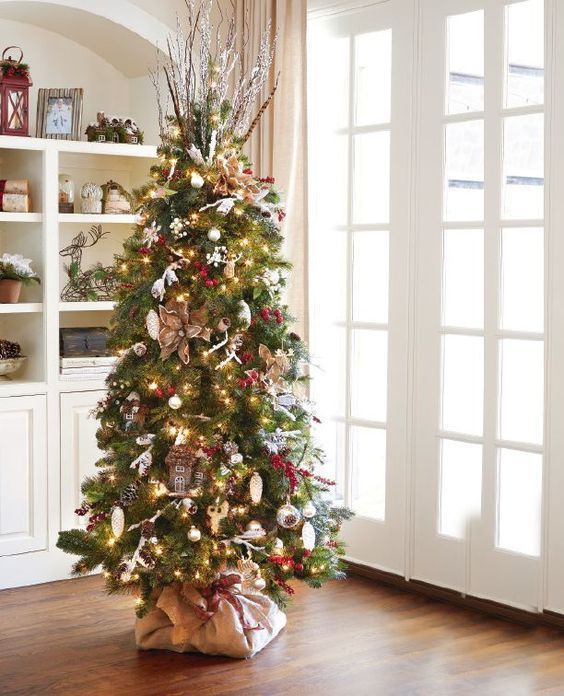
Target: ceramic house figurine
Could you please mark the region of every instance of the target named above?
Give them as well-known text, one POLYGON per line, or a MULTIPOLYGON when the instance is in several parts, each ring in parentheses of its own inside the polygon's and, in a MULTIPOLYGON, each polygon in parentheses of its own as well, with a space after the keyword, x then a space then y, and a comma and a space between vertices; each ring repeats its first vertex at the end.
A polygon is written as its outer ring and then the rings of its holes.
POLYGON ((168 481, 168 487, 172 494, 176 496, 186 496, 192 480, 192 467, 194 460, 194 455, 191 447, 186 444, 175 444, 169 451, 165 459, 165 463, 168 469, 169 478, 168 481))
POLYGON ((103 205, 103 210, 104 214, 131 214, 131 202, 129 194, 125 190, 119 183, 109 180, 103 187, 104 192, 103 205))
POLYGON ((138 392, 132 391, 125 400, 122 405, 120 411, 124 420, 124 429, 126 432, 133 431, 138 431, 142 430, 145 420, 147 411, 147 407, 141 404, 141 401, 138 392))
POLYGON ((83 185, 80 192, 81 198, 81 212, 88 214, 102 214, 102 204, 103 192, 102 187, 92 182, 90 182, 83 185))

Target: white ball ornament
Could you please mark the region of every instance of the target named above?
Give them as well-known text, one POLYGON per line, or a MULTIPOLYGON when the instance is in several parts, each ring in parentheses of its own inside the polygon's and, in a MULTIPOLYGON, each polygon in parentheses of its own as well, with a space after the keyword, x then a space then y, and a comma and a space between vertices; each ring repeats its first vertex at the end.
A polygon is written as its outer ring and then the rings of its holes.
POLYGON ((204 181, 203 177, 197 172, 193 172, 191 176, 190 183, 193 189, 199 189, 203 187, 204 181))
POLYGON ((218 242, 221 237, 221 233, 219 229, 215 227, 213 227, 208 231, 207 235, 208 239, 212 242, 218 242))
POLYGON ((266 587, 266 581, 261 577, 260 572, 260 570, 257 576, 253 582, 253 585, 256 590, 261 591, 266 587))
POLYGON ((170 408, 174 410, 178 410, 182 405, 182 400, 178 395, 174 394, 168 400, 168 404, 170 408))
POLYGON ((266 533, 261 524, 258 520, 251 520, 246 526, 246 530, 248 537, 259 538, 265 535, 266 533))
POLYGON ((188 539, 193 542, 198 542, 201 538, 201 531, 197 528, 195 526, 191 526, 191 527, 187 534, 188 539))
POLYGON ((311 500, 306 503, 306 504, 303 509, 302 513, 305 518, 310 518, 314 517, 317 511, 312 501, 311 500))

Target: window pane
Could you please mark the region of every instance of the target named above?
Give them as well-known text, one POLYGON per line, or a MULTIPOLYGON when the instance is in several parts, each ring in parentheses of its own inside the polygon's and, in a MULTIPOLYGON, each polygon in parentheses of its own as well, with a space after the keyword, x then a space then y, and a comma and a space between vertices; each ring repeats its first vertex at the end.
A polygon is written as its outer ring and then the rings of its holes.
MULTIPOLYGON (((385 223, 389 221, 390 139, 389 131, 373 132, 354 136, 354 163, 353 218, 355 223, 385 223)), ((333 193, 335 184, 330 188, 333 193)))
POLYGON ((359 231, 354 233, 353 242, 353 270, 352 274, 353 290, 353 320, 360 321, 386 323, 388 319, 389 250, 389 235, 387 231, 359 231))
MULTIPOLYGON (((385 30, 357 36, 355 40, 355 79, 356 83, 355 124, 360 126, 371 124, 385 123, 390 121, 391 97, 392 30, 385 30)), ((333 89, 333 94, 343 94, 333 89)))
POLYGON ((443 253, 443 325, 449 326, 473 328, 483 328, 484 294, 484 261, 483 230, 474 229, 466 230, 444 230, 443 253))
POLYGON ((447 17, 448 62, 447 69, 447 114, 484 110, 484 23, 483 10, 447 17))
POLYGON ((513 339, 504 339, 500 341, 501 379, 501 400, 500 437, 506 440, 541 444, 543 439, 543 393, 544 371, 544 345, 542 341, 533 341, 513 339))
POLYGON ((507 228, 502 230, 501 281, 501 325, 503 329, 533 331, 542 332, 544 323, 544 233, 542 228, 507 228))
POLYGON ((334 499, 344 501, 344 487, 345 453, 344 449, 345 439, 345 424, 327 419, 313 425, 314 435, 316 444, 320 445, 325 453, 324 464, 319 470, 319 474, 324 477, 336 481, 336 486, 331 488, 330 493, 334 499))
POLYGON ((320 127, 332 130, 348 126, 349 115, 348 111, 350 42, 350 37, 335 37, 324 34, 320 31, 308 32, 308 90, 310 97, 308 105, 310 119, 320 127), (346 98, 334 99, 336 95, 346 95, 346 98))
POLYGON ((313 373, 314 378, 311 384, 311 396, 317 406, 319 414, 322 419, 332 416, 344 416, 346 403, 345 396, 345 360, 346 336, 344 328, 317 324, 312 324, 310 339, 312 363, 320 369, 313 373))
POLYGON ((353 417, 382 422, 386 420, 387 402, 387 361, 388 335, 386 331, 379 331, 359 329, 353 331, 352 361, 351 374, 351 408, 353 417))
POLYGON ((386 430, 355 426, 351 426, 351 466, 352 488, 352 508, 357 514, 381 520, 385 519, 386 450, 386 430))
POLYGON ((443 388, 442 411, 442 430, 477 435, 482 435, 483 425, 483 372, 484 368, 483 345, 483 338, 472 336, 446 335, 443 338, 443 388))
POLYGON ((544 5, 543 0, 528 0, 512 4, 506 6, 506 63, 505 68, 506 82, 505 106, 510 107, 517 107, 538 104, 542 104, 544 99, 544 5))
POLYGON ((542 455, 506 449, 499 450, 498 532, 498 547, 524 554, 538 556, 540 552, 541 501, 542 481, 542 455))
POLYGON ((445 128, 445 216, 447 220, 467 221, 483 219, 484 157, 483 120, 447 124, 445 128))
POLYGON ((346 307, 347 231, 322 228, 312 226, 311 233, 310 253, 315 254, 315 263, 311 263, 309 269, 309 289, 311 306, 315 308, 315 315, 316 324, 329 324, 339 321, 344 321, 346 317, 346 307), (327 282, 327 277, 331 277, 331 283, 327 282))
POLYGON ((472 517, 479 517, 481 505, 482 445, 460 442, 446 439, 441 441, 440 511, 439 518, 439 534, 465 539, 467 526, 472 517))
POLYGON ((333 135, 327 135, 324 140, 311 143, 310 153, 315 151, 315 157, 310 156, 308 161, 311 179, 309 189, 309 205, 310 217, 316 228, 321 230, 347 223, 348 211, 349 180, 348 155, 348 139, 346 135, 333 135), (331 205, 327 201, 327 190, 331 190, 331 205))
POLYGON ((529 115, 508 117, 504 119, 504 162, 503 205, 504 217, 512 219, 539 219, 543 217, 544 201, 544 114, 529 115))

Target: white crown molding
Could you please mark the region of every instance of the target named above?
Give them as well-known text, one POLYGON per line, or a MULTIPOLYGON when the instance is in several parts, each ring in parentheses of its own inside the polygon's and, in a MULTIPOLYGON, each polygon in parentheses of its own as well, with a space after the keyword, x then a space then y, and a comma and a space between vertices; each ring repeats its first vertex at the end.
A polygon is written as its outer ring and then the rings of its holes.
POLYGON ((357 11, 375 5, 391 2, 391 0, 307 0, 307 10, 308 20, 312 20, 321 19, 332 16, 357 11))

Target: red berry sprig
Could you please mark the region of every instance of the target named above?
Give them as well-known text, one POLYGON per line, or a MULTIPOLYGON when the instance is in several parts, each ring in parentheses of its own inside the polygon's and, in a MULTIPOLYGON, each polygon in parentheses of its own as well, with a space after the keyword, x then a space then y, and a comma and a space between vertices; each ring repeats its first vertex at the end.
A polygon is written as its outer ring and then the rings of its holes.
POLYGON ((273 454, 270 458, 271 464, 275 469, 282 470, 288 480, 290 492, 293 493, 297 488, 299 483, 297 475, 299 471, 294 464, 294 463, 279 454, 273 454))

